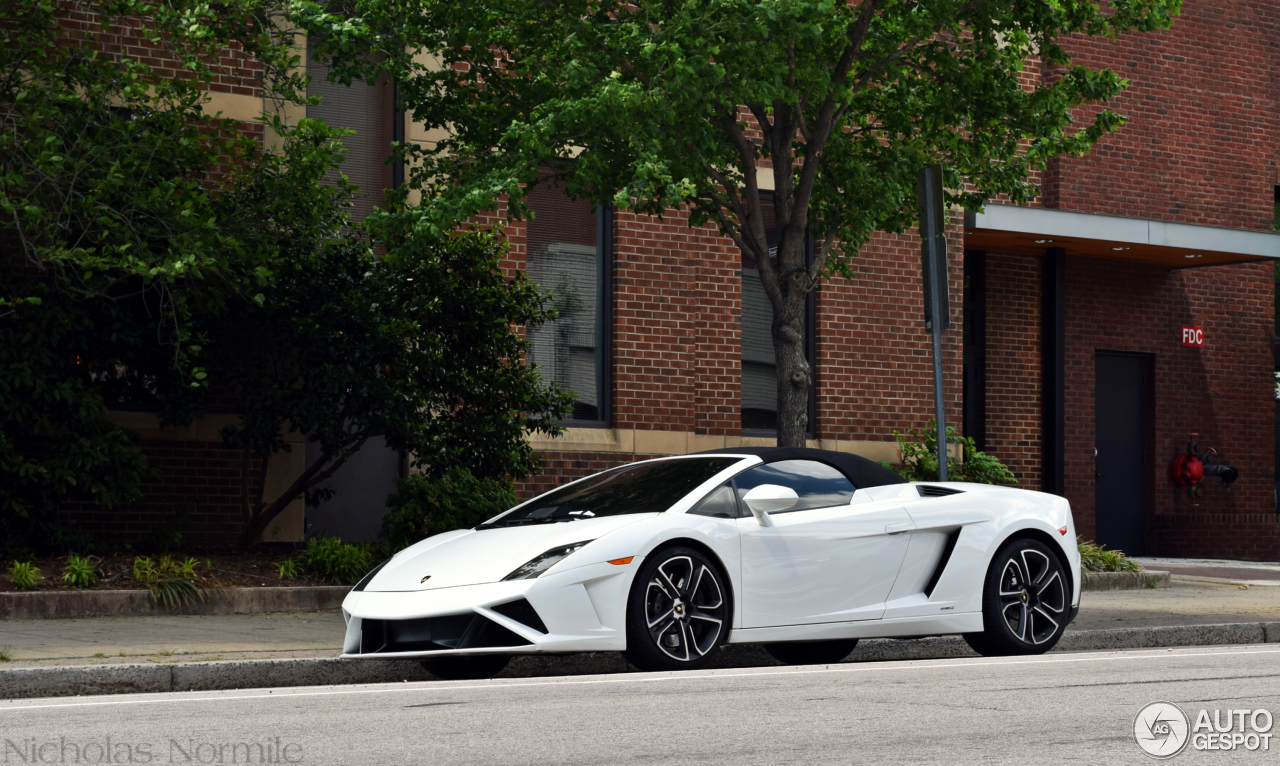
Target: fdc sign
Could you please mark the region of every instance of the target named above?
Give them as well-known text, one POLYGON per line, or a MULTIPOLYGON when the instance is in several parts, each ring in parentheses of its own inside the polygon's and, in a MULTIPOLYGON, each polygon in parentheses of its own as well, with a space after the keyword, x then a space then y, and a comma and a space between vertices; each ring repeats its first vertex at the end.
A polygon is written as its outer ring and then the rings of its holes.
POLYGON ((1182 346, 1199 348, 1204 346, 1204 328, 1200 326, 1184 326, 1182 328, 1182 346))

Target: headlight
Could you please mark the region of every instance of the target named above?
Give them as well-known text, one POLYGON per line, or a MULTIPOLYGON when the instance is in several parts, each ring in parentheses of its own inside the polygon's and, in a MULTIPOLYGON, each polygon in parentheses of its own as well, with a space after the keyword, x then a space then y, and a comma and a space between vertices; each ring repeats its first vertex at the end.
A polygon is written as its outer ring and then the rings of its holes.
POLYGON ((354 586, 353 591, 363 591, 367 585, 373 578, 391 559, 388 558, 376 566, 371 570, 354 586))
POLYGON ((588 540, 551 549, 523 565, 504 578, 503 581, 527 579, 534 579, 563 559, 592 541, 588 540))

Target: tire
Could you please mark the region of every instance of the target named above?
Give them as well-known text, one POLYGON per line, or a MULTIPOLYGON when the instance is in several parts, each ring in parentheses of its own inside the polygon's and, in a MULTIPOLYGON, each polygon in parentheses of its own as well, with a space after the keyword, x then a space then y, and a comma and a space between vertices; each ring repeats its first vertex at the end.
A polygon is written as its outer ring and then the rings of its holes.
POLYGON ((1001 547, 993 559, 985 580, 983 596, 983 632, 964 634, 965 641, 976 651, 985 656, 1031 655, 1045 653, 1058 643, 1067 625, 1070 611, 1070 591, 1061 559, 1050 547, 1036 540, 1022 538, 1010 541, 1001 547))
POLYGON ((468 680, 489 678, 504 670, 511 657, 507 655, 469 655, 467 656, 448 656, 422 660, 421 665, 432 674, 443 680, 468 680))
POLYGON ((857 639, 808 642, 794 642, 766 644, 764 648, 774 658, 786 665, 814 665, 839 663, 851 653, 858 643, 857 639))
POLYGON ((640 568, 632 585, 627 604, 627 648, 623 655, 636 667, 646 671, 690 670, 705 666, 727 638, 732 622, 732 603, 727 579, 716 564, 699 551, 686 547, 672 547, 652 553, 640 568))

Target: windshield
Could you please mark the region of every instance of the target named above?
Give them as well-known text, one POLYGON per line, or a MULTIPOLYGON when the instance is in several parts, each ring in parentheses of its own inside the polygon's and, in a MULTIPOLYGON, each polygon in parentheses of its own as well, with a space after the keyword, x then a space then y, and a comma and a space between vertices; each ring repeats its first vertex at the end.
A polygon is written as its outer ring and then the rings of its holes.
POLYGON ((680 459, 634 465, 605 472, 582 481, 550 492, 491 522, 480 525, 480 529, 527 524, 563 522, 618 515, 663 512, 714 475, 738 462, 742 458, 717 456, 680 459))

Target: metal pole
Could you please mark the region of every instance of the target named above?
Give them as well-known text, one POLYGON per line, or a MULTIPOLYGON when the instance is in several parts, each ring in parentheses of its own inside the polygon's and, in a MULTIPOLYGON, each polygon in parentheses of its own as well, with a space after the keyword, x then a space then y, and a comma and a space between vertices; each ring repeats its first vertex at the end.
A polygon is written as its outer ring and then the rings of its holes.
POLYGON ((943 377, 943 349, 942 345, 943 315, 941 296, 948 287, 938 267, 941 260, 938 256, 937 248, 942 245, 938 236, 931 245, 933 268, 928 269, 931 286, 932 343, 934 380, 934 393, 937 431, 938 466, 938 481, 948 481, 947 456, 947 435, 945 419, 943 377))

